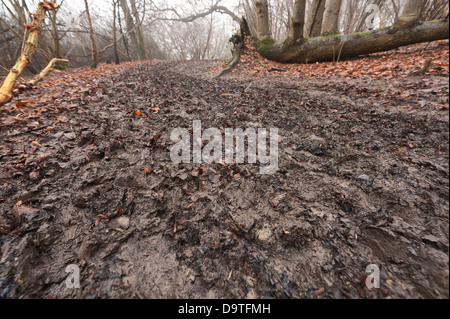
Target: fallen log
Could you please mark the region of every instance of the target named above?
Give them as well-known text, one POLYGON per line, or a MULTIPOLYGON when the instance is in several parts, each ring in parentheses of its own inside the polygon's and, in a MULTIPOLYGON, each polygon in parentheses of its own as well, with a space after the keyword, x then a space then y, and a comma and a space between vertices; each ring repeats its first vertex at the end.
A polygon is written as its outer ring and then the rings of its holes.
POLYGON ((440 20, 421 23, 416 25, 405 27, 394 26, 372 31, 345 35, 334 35, 311 38, 305 38, 296 43, 291 44, 287 41, 280 43, 276 43, 271 36, 267 37, 263 40, 257 41, 256 45, 259 53, 270 60, 283 63, 310 63, 330 61, 335 60, 338 55, 342 58, 350 58, 373 53, 388 51, 400 47, 418 43, 429 42, 439 40, 444 40, 449 38, 449 20, 440 20))

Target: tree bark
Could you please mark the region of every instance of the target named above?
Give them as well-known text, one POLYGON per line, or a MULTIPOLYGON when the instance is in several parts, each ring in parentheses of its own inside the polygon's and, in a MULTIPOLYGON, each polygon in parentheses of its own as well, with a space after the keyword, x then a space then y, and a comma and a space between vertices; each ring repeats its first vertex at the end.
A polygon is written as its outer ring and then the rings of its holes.
POLYGON ((33 16, 31 25, 25 25, 29 33, 28 38, 25 44, 20 57, 6 78, 0 90, 0 107, 10 101, 12 97, 12 90, 17 80, 25 68, 30 62, 37 47, 39 38, 42 32, 42 26, 44 25, 46 13, 48 11, 57 9, 60 5, 50 2, 40 2, 37 8, 37 12, 33 16))
POLYGON ((143 57, 142 57, 138 42, 137 37, 135 30, 135 26, 132 17, 131 12, 129 8, 127 0, 120 0, 121 7, 124 14, 127 32, 129 33, 138 60, 142 60, 143 57))
POLYGON ((143 60, 144 59, 148 59, 147 49, 144 35, 141 20, 139 16, 139 13, 136 6, 136 0, 130 0, 131 9, 133 14, 135 18, 136 28, 136 33, 138 45, 138 49, 143 60))
POLYGON ((120 60, 118 52, 117 33, 117 28, 116 24, 117 18, 117 2, 114 0, 113 3, 113 42, 114 52, 115 64, 120 64, 120 60))
POLYGON ((325 10, 325 5, 326 1, 324 0, 314 0, 313 4, 310 11, 310 21, 309 36, 311 37, 315 37, 320 36, 322 32, 323 18, 325 10))
POLYGON ((284 63, 308 63, 328 61, 333 61, 340 52, 340 57, 345 58, 355 57, 361 55, 387 51, 403 46, 419 43, 447 39, 449 38, 449 21, 446 20, 428 22, 408 27, 399 27, 395 26, 385 29, 362 33, 358 33, 341 36, 328 36, 305 39, 302 43, 298 43, 290 46, 283 43, 275 43, 273 41, 261 41, 257 43, 258 51, 265 57, 271 60, 284 63))
POLYGON ((255 0, 254 5, 256 10, 257 26, 257 33, 256 35, 258 39, 264 39, 270 36, 271 34, 270 29, 269 14, 269 10, 268 1, 266 0, 255 0))
POLYGON ((56 12, 53 12, 50 16, 51 23, 52 29, 51 35, 53 40, 53 56, 57 58, 62 58, 63 56, 58 30, 57 23, 57 17, 56 12))
POLYGON ((423 0, 408 0, 401 15, 396 23, 400 26, 405 26, 403 27, 410 26, 416 24, 419 20, 421 12, 421 10, 423 6, 423 0))
POLYGON ((342 2, 342 0, 329 0, 328 3, 324 16, 324 19, 322 31, 323 34, 334 34, 338 33, 339 21, 340 13, 342 2))
MULTIPOLYGON (((123 36, 122 39, 124 46, 126 50, 126 54, 128 57, 128 59, 132 60, 132 59, 129 48, 128 42, 126 36, 123 36)), ((123 29, 122 24, 120 12, 117 12, 117 17, 119 28, 121 34, 124 35, 125 33, 123 29)), ((118 8, 119 7, 119 3, 117 3, 118 8)))
POLYGON ((306 7, 306 0, 295 0, 294 7, 293 15, 291 23, 290 30, 289 39, 291 43, 294 43, 299 40, 303 39, 304 35, 305 17, 306 11, 305 13, 306 7))
POLYGON ((92 64, 92 68, 97 68, 98 64, 98 55, 96 42, 93 27, 92 21, 87 0, 84 0, 87 18, 88 19, 90 36, 91 44, 92 64))

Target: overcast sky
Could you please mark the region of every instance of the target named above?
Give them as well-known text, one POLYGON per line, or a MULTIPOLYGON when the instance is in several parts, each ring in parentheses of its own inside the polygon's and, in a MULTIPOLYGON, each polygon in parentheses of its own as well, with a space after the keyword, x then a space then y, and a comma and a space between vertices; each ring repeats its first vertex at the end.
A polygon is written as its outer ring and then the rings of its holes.
MULTIPOLYGON (((109 14, 111 10, 111 0, 90 0, 88 2, 94 10, 97 10, 97 12, 103 12, 109 14)), ((63 4, 64 7, 74 9, 75 11, 79 11, 84 10, 84 0, 64 0, 63 4)), ((166 6, 176 7, 180 7, 185 5, 187 1, 181 0, 156 0, 153 2, 160 4, 166 4, 166 6)), ((223 0, 222 4, 228 8, 233 9, 239 4, 239 0, 223 0)), ((211 1, 194 1, 199 9, 202 7, 208 7, 211 1)), ((56 0, 55 3, 61 3, 61 1, 56 0)), ((39 2, 38 0, 33 2, 39 2)))
MULTIPOLYGON (((81 13, 84 9, 84 0, 54 0, 55 3, 62 4, 61 12, 62 11, 69 15, 75 16, 81 13)), ((90 5, 91 10, 105 16, 110 16, 112 11, 111 4, 111 0, 89 0, 88 2, 90 5)), ((176 8, 180 8, 186 5, 186 1, 182 0, 154 0, 154 2, 162 6, 164 5, 169 6, 176 8)), ((234 9, 239 4, 239 0, 223 0, 222 4, 230 9, 234 9)), ((196 4, 196 8, 200 11, 202 7, 208 7, 211 2, 214 2, 210 0, 201 1, 197 0, 191 1, 196 4)), ((27 3, 30 10, 35 10, 35 8, 40 1, 41 0, 26 0, 27 3)), ((0 10, 5 10, 1 3, 0 4, 0 10)), ((7 3, 9 1, 4 1, 7 3)))

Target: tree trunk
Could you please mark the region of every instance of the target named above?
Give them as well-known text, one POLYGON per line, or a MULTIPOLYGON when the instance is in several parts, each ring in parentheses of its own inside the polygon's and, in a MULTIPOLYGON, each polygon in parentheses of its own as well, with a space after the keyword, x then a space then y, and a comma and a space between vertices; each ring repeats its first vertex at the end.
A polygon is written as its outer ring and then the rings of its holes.
POLYGON ((60 42, 57 24, 57 17, 56 12, 53 12, 50 16, 52 31, 51 35, 53 40, 53 50, 54 48, 53 56, 57 58, 62 58, 63 54, 60 42))
MULTIPOLYGON (((129 59, 132 60, 129 48, 128 42, 126 37, 127 36, 122 36, 123 43, 126 50, 126 53, 129 59)), ((119 27, 120 33, 123 35, 124 33, 124 31, 122 25, 121 17, 120 12, 117 12, 117 16, 119 27)), ((118 8, 119 7, 119 3, 117 3, 118 8)))
POLYGON ((148 59, 147 49, 144 35, 141 20, 139 16, 139 13, 136 6, 136 0, 130 0, 130 1, 132 12, 135 18, 136 28, 136 33, 138 45, 138 49, 143 60, 144 59, 148 59))
POLYGON ((325 5, 326 1, 324 0, 314 0, 313 4, 310 11, 310 21, 309 36, 311 37, 315 37, 320 36, 322 32, 323 18, 325 10, 325 5))
POLYGON ((135 26, 132 17, 128 4, 127 0, 120 0, 120 3, 124 14, 127 31, 128 32, 135 50, 136 55, 138 60, 142 60, 142 56, 140 51, 139 49, 139 45, 136 34, 135 30, 135 26))
POLYGON ((342 2, 342 0, 329 0, 328 5, 325 12, 322 33, 325 34, 334 34, 338 33, 339 21, 340 13, 342 2))
POLYGON ((113 42, 114 52, 115 64, 120 64, 120 60, 118 52, 117 33, 117 28, 116 24, 117 18, 117 4, 115 0, 113 2, 113 42))
POLYGON ((28 38, 25 44, 20 57, 6 78, 0 90, 0 107, 11 100, 13 87, 25 68, 30 62, 33 55, 38 45, 38 41, 42 31, 42 26, 44 25, 46 13, 47 11, 56 9, 60 6, 51 2, 40 2, 38 5, 37 12, 33 17, 31 25, 26 26, 29 33, 28 38))
POLYGON ((243 2, 246 20, 247 20, 250 30, 250 34, 255 35, 257 34, 256 26, 257 22, 256 24, 257 17, 256 19, 256 13, 249 0, 244 0, 243 2))
POLYGON ((306 4, 306 0, 295 0, 294 6, 294 10, 290 28, 290 33, 289 38, 291 43, 295 43, 297 41, 303 39, 304 35, 305 17, 306 4))
POLYGON ((402 13, 397 22, 399 26, 410 26, 416 24, 419 20, 421 12, 421 10, 423 6, 423 0, 408 0, 406 4, 402 13))
POLYGON ((333 61, 338 56, 345 58, 355 57, 361 55, 387 51, 403 46, 419 43, 447 39, 449 38, 449 21, 446 20, 428 22, 408 27, 399 27, 395 26, 385 29, 362 33, 358 33, 341 36, 328 36, 305 39, 302 43, 298 43, 290 46, 283 43, 276 44, 272 39, 258 42, 257 47, 259 52, 268 59, 284 63, 308 63, 328 61, 333 61))
POLYGON ((94 32, 93 30, 93 26, 91 18, 88 4, 87 0, 84 0, 85 4, 87 19, 88 19, 90 36, 91 42, 92 65, 92 68, 97 68, 98 64, 98 54, 97 49, 94 32))
POLYGON ((264 39, 271 35, 270 29, 269 14, 269 10, 268 1, 266 0, 255 0, 254 5, 256 10, 257 26, 257 34, 256 34, 258 39, 264 39))

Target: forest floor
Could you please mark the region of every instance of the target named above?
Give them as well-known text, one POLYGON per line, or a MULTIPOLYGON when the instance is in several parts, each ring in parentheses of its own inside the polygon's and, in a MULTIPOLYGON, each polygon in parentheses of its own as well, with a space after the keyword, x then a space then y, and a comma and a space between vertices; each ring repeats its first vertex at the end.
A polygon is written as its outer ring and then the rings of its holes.
POLYGON ((78 69, 51 75, 41 84, 26 92, 0 112, 0 298, 449 298, 449 117, 448 40, 342 62, 295 66, 281 66, 264 60, 251 50, 247 51, 240 66, 231 74, 219 79, 213 79, 222 65, 211 61, 171 62, 163 61, 102 65, 98 70, 78 69), (202 128, 279 128, 279 171, 272 175, 260 175, 259 165, 175 164, 170 161, 171 133, 177 127, 192 129, 194 120, 202 120, 202 128), (81 289, 67 289, 65 268, 72 263, 81 268, 81 289), (381 289, 369 290, 365 284, 368 264, 379 265, 381 273, 381 289), (407 76, 419 68, 429 56, 435 60, 432 68, 423 76, 407 76), (289 69, 275 72, 274 67, 289 69))

